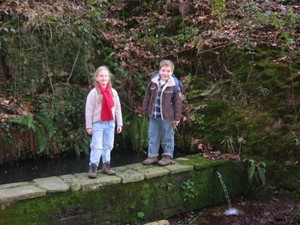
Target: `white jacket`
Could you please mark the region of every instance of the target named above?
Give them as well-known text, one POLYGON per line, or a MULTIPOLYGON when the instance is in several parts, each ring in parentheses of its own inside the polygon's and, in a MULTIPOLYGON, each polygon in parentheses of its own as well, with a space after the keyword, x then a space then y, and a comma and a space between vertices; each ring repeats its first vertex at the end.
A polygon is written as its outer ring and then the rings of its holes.
MULTIPOLYGON (((86 104, 85 112, 86 128, 92 128, 92 123, 96 122, 101 121, 102 97, 103 99, 103 97, 99 89, 95 87, 89 93, 87 97, 86 104)), ((114 104, 113 108, 112 109, 112 114, 118 126, 123 126, 122 115, 120 100, 117 91, 113 88, 111 88, 114 104)))

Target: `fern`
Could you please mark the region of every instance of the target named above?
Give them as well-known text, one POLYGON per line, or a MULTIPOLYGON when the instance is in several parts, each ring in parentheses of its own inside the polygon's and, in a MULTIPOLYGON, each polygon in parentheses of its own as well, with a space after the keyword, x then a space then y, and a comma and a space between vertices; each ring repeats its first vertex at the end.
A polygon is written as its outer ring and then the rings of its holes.
POLYGON ((138 135, 137 122, 136 118, 134 118, 130 125, 130 135, 132 146, 134 151, 138 150, 139 146, 138 141, 138 135))
POLYGON ((148 119, 145 117, 135 117, 131 123, 130 126, 130 135, 132 146, 133 146, 133 150, 139 152, 143 150, 147 145, 148 141, 148 119))
POLYGON ((89 150, 90 140, 88 136, 86 134, 84 137, 83 135, 75 146, 75 151, 77 156, 80 156, 80 154, 82 151, 85 155, 89 155, 89 150))
POLYGON ((85 155, 89 155, 90 141, 90 137, 86 135, 83 139, 81 143, 82 148, 85 155))
POLYGON ((47 135, 51 138, 55 132, 55 129, 52 123, 49 118, 44 115, 40 114, 38 114, 34 116, 36 117, 40 124, 41 123, 45 129, 47 129, 47 135))
POLYGON ((78 158, 82 155, 80 154, 83 153, 86 155, 89 155, 89 152, 90 138, 87 134, 85 130, 86 129, 79 128, 78 130, 74 130, 73 129, 72 134, 69 135, 70 141, 71 143, 72 141, 72 146, 74 147, 75 153, 78 158))
POLYGON ((75 151, 75 153, 78 159, 80 156, 80 150, 79 143, 77 143, 74 145, 75 151))
POLYGON ((146 117, 142 117, 142 120, 140 129, 140 133, 141 137, 140 136, 141 142, 141 147, 143 147, 143 148, 147 146, 148 144, 148 118, 146 117))
POLYGON ((38 146, 39 150, 38 152, 39 154, 43 152, 46 148, 47 144, 45 132, 43 128, 44 127, 42 127, 38 125, 34 127, 34 131, 36 136, 36 138, 38 142, 38 146))
POLYGON ((15 123, 21 125, 25 125, 28 129, 32 129, 33 131, 34 127, 34 123, 32 114, 29 114, 22 117, 12 118, 9 121, 13 123, 15 123))
MULTIPOLYGON (((29 114, 24 116, 16 118, 13 118, 9 120, 11 123, 15 123, 19 125, 24 126, 29 130, 32 130, 34 133, 36 137, 38 144, 38 153, 42 153, 46 148, 47 144, 45 130, 43 126, 38 123, 38 121, 36 121, 32 115, 33 114, 29 114)), ((45 121, 44 119, 43 121, 45 121)))

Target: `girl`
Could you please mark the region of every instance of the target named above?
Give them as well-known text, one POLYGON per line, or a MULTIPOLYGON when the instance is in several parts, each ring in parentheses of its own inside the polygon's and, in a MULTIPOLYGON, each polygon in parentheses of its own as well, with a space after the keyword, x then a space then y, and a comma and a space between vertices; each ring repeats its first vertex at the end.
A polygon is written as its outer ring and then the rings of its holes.
POLYGON ((92 140, 90 146, 91 147, 88 178, 96 178, 97 172, 97 168, 99 164, 102 156, 102 172, 109 175, 114 175, 115 171, 111 169, 110 164, 111 156, 111 152, 113 148, 115 128, 117 122, 117 133, 121 133, 123 124, 122 119, 121 105, 117 91, 111 87, 111 81, 112 74, 106 66, 100 66, 95 72, 93 77, 95 86, 89 93, 87 97, 85 113, 86 125, 86 130, 88 134, 92 135, 92 140))

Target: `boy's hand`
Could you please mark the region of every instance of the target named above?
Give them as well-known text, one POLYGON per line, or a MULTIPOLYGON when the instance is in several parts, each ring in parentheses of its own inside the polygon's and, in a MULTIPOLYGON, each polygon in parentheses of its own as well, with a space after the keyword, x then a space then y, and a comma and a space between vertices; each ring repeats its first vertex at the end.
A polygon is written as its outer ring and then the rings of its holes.
POLYGON ((173 121, 173 125, 177 127, 180 121, 173 121))
POLYGON ((173 128, 176 132, 177 131, 177 127, 179 123, 179 121, 173 121, 173 125, 172 123, 173 127, 173 128))

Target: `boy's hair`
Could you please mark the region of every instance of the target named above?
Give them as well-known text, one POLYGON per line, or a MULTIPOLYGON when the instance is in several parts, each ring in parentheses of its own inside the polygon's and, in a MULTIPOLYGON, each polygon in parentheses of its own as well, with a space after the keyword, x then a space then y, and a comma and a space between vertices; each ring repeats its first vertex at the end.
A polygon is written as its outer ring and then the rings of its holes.
POLYGON ((110 80, 111 83, 111 79, 113 75, 110 71, 107 66, 101 66, 97 68, 93 75, 93 82, 96 87, 97 85, 97 83, 95 77, 96 79, 97 74, 104 70, 108 71, 109 76, 110 80))
POLYGON ((174 66, 175 67, 173 62, 170 60, 162 60, 159 65, 160 70, 163 66, 168 66, 172 67, 173 71, 174 70, 174 66))

